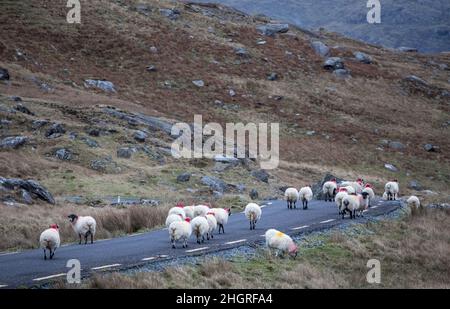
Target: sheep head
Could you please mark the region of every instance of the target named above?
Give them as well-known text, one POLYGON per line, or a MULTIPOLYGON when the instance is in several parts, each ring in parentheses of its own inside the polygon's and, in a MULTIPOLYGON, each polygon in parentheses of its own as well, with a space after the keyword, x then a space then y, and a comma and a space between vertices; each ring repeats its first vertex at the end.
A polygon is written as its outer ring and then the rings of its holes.
POLYGON ((77 221, 78 217, 78 216, 74 214, 69 214, 71 215, 68 215, 69 220, 71 223, 75 223, 77 221))

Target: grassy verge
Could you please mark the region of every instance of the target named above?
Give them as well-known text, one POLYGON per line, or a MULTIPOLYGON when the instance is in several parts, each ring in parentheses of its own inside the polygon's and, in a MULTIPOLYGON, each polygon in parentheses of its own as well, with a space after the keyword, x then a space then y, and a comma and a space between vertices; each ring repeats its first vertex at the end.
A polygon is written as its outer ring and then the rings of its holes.
MULTIPOLYGON (((390 220, 374 223, 370 223, 341 231, 335 231, 322 235, 312 234, 301 241, 299 257, 295 260, 289 259, 279 259, 269 255, 265 250, 260 250, 253 259, 242 258, 238 257, 233 260, 207 259, 198 266, 183 266, 167 269, 161 272, 144 272, 130 275, 118 273, 96 275, 82 283, 81 288, 268 288, 394 288, 450 288, 450 236, 446 231, 450 223, 450 210, 430 210, 418 212, 398 220, 390 220), (381 262, 381 283, 377 285, 366 283, 367 261, 374 258, 381 262)), ((61 282, 54 287, 66 287, 61 282)))

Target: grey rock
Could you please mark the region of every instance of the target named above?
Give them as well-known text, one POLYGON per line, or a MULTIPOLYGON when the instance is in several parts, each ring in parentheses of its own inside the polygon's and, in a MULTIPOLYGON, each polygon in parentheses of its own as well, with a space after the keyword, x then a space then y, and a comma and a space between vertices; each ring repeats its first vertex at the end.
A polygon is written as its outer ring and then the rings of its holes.
POLYGON ((305 133, 307 136, 312 136, 316 134, 316 131, 312 130, 308 131, 305 133))
POLYGON ((213 159, 214 161, 224 163, 238 163, 240 159, 233 157, 221 155, 215 155, 213 159))
POLYGON ((139 130, 134 132, 133 137, 136 141, 141 142, 145 142, 146 138, 148 138, 148 137, 147 133, 146 133, 142 131, 139 130))
POLYGON ((388 144, 389 148, 397 150, 402 150, 406 149, 406 147, 403 143, 396 141, 390 141, 388 144))
POLYGON ((416 180, 410 180, 408 184, 408 188, 418 191, 421 191, 423 188, 420 182, 416 180))
POLYGON ((236 92, 232 89, 229 90, 229 95, 232 97, 236 96, 236 92))
POLYGON ((219 191, 213 191, 213 196, 215 199, 219 199, 223 197, 223 193, 219 191))
POLYGON ((269 74, 267 78, 268 80, 273 81, 277 80, 278 78, 278 74, 274 72, 273 72, 269 74))
POLYGON ((253 200, 258 199, 259 195, 258 191, 256 189, 252 189, 249 193, 250 198, 253 200))
POLYGON ((137 152, 136 151, 136 148, 126 147, 122 147, 117 150, 117 157, 122 158, 126 158, 128 159, 132 157, 133 153, 137 152))
POLYGON ((174 20, 178 19, 180 15, 180 11, 176 9, 159 9, 160 14, 172 20, 174 20))
POLYGON ((48 124, 50 122, 46 120, 34 120, 32 123, 32 127, 35 131, 36 130, 48 124))
POLYGON ((151 46, 150 48, 150 52, 154 53, 158 53, 158 50, 155 46, 151 46))
POLYGON ((246 186, 243 184, 237 184, 235 187, 239 193, 244 193, 242 192, 246 191, 246 186))
POLYGON ((82 137, 81 140, 88 146, 92 148, 96 148, 100 147, 100 146, 97 141, 94 140, 90 138, 86 137, 82 137))
POLYGON ((391 164, 387 163, 386 164, 385 162, 384 167, 390 171, 394 172, 398 172, 398 168, 391 164))
POLYGON ((398 50, 402 52, 418 52, 418 49, 417 48, 409 47, 399 47, 398 50))
POLYGON ((51 204, 55 204, 55 200, 49 191, 35 180, 24 180, 16 178, 9 178, 11 179, 0 177, 0 185, 10 190, 17 188, 23 189, 27 191, 31 194, 51 204))
POLYGON ((287 24, 272 23, 268 23, 268 24, 257 26, 257 31, 262 34, 268 36, 272 36, 278 33, 285 33, 289 31, 289 25, 287 24))
POLYGON ((55 155, 59 160, 68 161, 72 159, 72 154, 70 150, 63 148, 59 149, 55 152, 55 155))
POLYGON ((192 173, 185 172, 187 173, 183 173, 177 176, 177 182, 188 182, 190 180, 191 174, 192 173))
POLYGON ((13 108, 16 110, 22 113, 30 115, 35 115, 34 113, 30 111, 27 107, 22 104, 18 103, 20 104, 18 104, 13 108))
POLYGON ((15 102, 22 102, 22 98, 18 96, 12 96, 9 98, 15 102))
POLYGON ((90 168, 97 171, 101 172, 110 173, 115 173, 120 172, 120 167, 114 162, 110 156, 109 157, 98 159, 92 160, 90 163, 90 168))
POLYGON ((152 14, 152 9, 149 5, 143 4, 138 4, 134 7, 136 11, 146 16, 150 16, 151 12, 152 14))
POLYGON ((215 191, 222 192, 220 193, 226 192, 229 190, 228 186, 223 180, 213 177, 207 176, 205 176, 201 178, 201 183, 205 185, 206 185, 215 191))
POLYGON ((28 137, 24 136, 10 136, 12 137, 7 137, 0 141, 0 148, 3 148, 16 149, 23 145, 28 141, 28 137))
POLYGON ((344 69, 344 63, 342 59, 338 57, 328 57, 324 63, 323 67, 328 70, 331 70, 344 69))
POLYGON ((116 93, 116 90, 114 85, 112 82, 105 80, 99 80, 87 79, 84 84, 86 88, 93 88, 91 87, 97 88, 109 93, 116 93))
POLYGON ((350 71, 346 69, 337 69, 333 71, 333 74, 338 77, 341 78, 349 78, 350 76, 350 71))
POLYGON ((204 87, 205 85, 204 81, 202 80, 196 80, 192 81, 193 84, 198 87, 204 87))
POLYGON ((60 136, 66 132, 65 128, 64 127, 61 123, 54 123, 47 131, 45 135, 49 138, 53 135, 56 134, 61 134, 58 136, 60 136))
POLYGON ((234 50, 236 55, 243 57, 248 57, 249 55, 248 51, 244 48, 237 48, 234 50))
POLYGON ((319 181, 315 183, 311 186, 311 188, 313 192, 314 199, 320 200, 324 200, 325 198, 322 191, 323 185, 324 183, 333 179, 336 179, 337 183, 344 181, 344 179, 337 177, 329 173, 326 173, 324 177, 319 181))
POLYGON ((435 145, 430 144, 426 144, 422 147, 428 152, 435 152, 439 151, 440 147, 435 145))
POLYGON ((228 163, 216 162, 213 168, 213 171, 218 172, 223 172, 233 167, 235 165, 228 163))
POLYGON ((252 172, 251 173, 252 176, 263 182, 268 183, 270 175, 264 170, 263 170, 259 169, 261 170, 256 170, 252 172))
POLYGON ((86 131, 87 134, 91 136, 97 137, 100 136, 100 129, 98 128, 88 128, 86 131))
POLYGON ((320 41, 313 41, 311 44, 312 47, 316 53, 317 54, 322 57, 325 57, 329 55, 330 50, 328 46, 322 42, 320 41))
POLYGON ((150 72, 156 72, 157 70, 156 66, 154 65, 151 65, 147 66, 146 70, 150 72))
POLYGON ((10 78, 9 72, 8 70, 4 68, 0 68, 0 80, 9 80, 10 78))
POLYGON ((5 128, 9 128, 9 126, 12 122, 12 121, 5 119, 1 119, 0 122, 0 129, 5 128))
POLYGON ((354 56, 359 62, 367 64, 371 64, 373 60, 372 61, 372 57, 362 52, 356 51, 355 53, 354 51, 354 56))
POLYGON ((22 197, 23 201, 27 204, 32 204, 33 202, 32 198, 30 194, 27 190, 22 189, 21 192, 22 197))

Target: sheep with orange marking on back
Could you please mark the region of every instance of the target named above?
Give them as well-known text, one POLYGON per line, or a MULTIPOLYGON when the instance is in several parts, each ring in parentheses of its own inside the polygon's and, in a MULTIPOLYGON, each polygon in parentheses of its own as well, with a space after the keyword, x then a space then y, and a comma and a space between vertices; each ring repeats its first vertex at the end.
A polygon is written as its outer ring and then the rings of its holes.
POLYGON ((270 249, 276 251, 276 256, 280 255, 283 256, 287 253, 294 258, 297 256, 298 247, 292 239, 292 238, 284 233, 274 229, 268 229, 265 234, 266 246, 270 249))

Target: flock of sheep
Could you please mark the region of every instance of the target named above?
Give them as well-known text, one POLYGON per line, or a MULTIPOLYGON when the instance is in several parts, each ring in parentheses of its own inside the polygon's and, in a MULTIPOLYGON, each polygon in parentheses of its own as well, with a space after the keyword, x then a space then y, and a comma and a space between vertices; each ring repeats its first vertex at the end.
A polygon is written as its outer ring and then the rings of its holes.
MULTIPOLYGON (((213 233, 217 229, 219 234, 225 232, 225 226, 231 213, 231 208, 212 208, 206 205, 185 206, 179 203, 170 209, 165 223, 168 230, 172 248, 176 248, 176 243, 181 241, 183 249, 188 246, 188 240, 193 234, 199 244, 214 237, 213 233)), ((363 211, 370 207, 375 195, 372 185, 359 178, 355 181, 345 181, 338 184, 335 178, 324 183, 322 189, 326 201, 335 202, 342 220, 348 212, 350 220, 363 215, 363 211)), ((265 234, 266 246, 282 255, 287 254, 293 257, 297 256, 297 246, 291 237, 282 232, 270 228, 265 234)), ((96 229, 96 220, 89 216, 78 216, 72 213, 68 217, 73 228, 79 239, 81 245, 83 236, 86 245, 89 237, 92 244, 96 229)), ((308 202, 312 200, 313 194, 311 186, 306 186, 298 190, 292 187, 285 190, 285 197, 288 209, 296 208, 297 201, 302 201, 303 210, 308 208, 308 202)), ((44 252, 44 259, 48 259, 45 251, 49 250, 51 259, 53 258, 55 251, 60 245, 59 226, 54 224, 40 235, 40 245, 44 252)), ((261 207, 255 203, 249 203, 245 208, 244 213, 250 224, 250 230, 254 230, 257 222, 261 219, 262 212, 261 207)), ((399 185, 396 179, 385 184, 383 196, 383 200, 397 200, 399 193, 399 185)), ((407 199, 408 206, 416 208, 420 207, 420 201, 416 196, 412 196, 407 199)))

